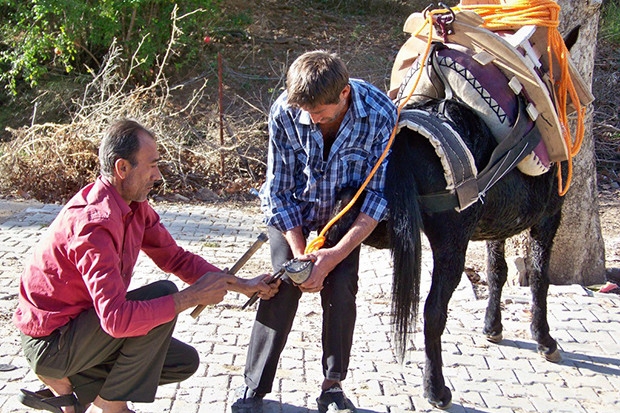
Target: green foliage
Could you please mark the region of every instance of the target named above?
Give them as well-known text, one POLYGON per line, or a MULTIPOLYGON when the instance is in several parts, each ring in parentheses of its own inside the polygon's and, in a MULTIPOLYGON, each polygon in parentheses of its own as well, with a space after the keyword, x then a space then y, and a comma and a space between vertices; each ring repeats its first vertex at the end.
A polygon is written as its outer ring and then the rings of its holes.
POLYGON ((604 2, 601 12, 601 18, 599 24, 599 38, 610 42, 617 45, 620 44, 620 0, 609 0, 604 2))
POLYGON ((192 59, 206 32, 221 20, 219 0, 186 0, 176 5, 173 0, 0 0, 0 82, 14 93, 17 89, 17 83, 23 81, 33 87, 47 73, 54 71, 70 73, 98 70, 112 42, 115 38, 125 51, 124 62, 140 63, 141 73, 133 72, 148 79, 160 56, 166 52, 172 29, 172 13, 176 10, 177 20, 177 44, 175 50, 184 59, 192 59))

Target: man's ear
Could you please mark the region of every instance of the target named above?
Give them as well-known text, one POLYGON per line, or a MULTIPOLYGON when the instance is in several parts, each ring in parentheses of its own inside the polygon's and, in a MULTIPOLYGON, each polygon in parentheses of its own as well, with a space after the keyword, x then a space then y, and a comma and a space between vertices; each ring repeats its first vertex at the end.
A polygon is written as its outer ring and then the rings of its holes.
POLYGON ((351 87, 350 84, 347 84, 343 90, 342 89, 340 98, 343 99, 348 98, 348 95, 349 97, 351 87))
POLYGON ((115 165, 115 173, 119 178, 124 179, 127 175, 130 170, 131 170, 131 166, 128 160, 121 158, 120 158, 115 161, 114 167, 115 165))

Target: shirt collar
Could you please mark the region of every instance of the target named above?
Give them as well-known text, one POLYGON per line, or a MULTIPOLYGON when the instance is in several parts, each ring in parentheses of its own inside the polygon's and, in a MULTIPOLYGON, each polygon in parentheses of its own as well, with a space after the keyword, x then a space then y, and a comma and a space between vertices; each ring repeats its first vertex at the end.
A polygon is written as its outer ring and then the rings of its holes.
POLYGON ((367 105, 363 104, 366 100, 367 94, 367 89, 360 86, 361 80, 354 79, 349 82, 351 86, 351 101, 352 115, 356 118, 363 118, 369 116, 367 109, 367 105))
POLYGON ((96 182, 96 185, 100 185, 104 191, 108 192, 114 200, 120 209, 123 217, 133 212, 137 206, 138 203, 132 202, 130 206, 122 197, 115 187, 111 184, 107 178, 103 176, 99 176, 96 182))

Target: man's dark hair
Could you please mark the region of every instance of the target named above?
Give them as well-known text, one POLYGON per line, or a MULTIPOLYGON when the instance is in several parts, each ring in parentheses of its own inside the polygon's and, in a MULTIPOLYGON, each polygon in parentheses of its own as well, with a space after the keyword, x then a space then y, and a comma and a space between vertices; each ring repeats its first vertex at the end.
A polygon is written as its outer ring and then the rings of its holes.
POLYGON ((349 74, 345 64, 337 55, 321 50, 305 53, 296 59, 288 70, 287 77, 287 100, 290 105, 307 108, 313 108, 318 105, 337 104, 340 98, 340 94, 349 82, 349 74))
POLYGON ((101 174, 108 178, 114 177, 114 168, 115 162, 119 159, 125 159, 129 161, 132 166, 136 166, 136 154, 140 148, 139 133, 144 132, 154 139, 155 135, 134 120, 126 119, 122 119, 113 123, 108 129, 104 135, 99 148, 99 157, 101 174))

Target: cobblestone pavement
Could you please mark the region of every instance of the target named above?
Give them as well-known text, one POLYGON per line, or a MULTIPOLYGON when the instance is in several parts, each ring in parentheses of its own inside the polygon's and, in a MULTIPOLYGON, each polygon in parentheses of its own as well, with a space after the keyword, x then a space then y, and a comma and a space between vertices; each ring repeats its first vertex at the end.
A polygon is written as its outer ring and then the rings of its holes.
MULTIPOLYGON (((589 293, 580 286, 551 286, 548 306, 551 329, 562 350, 563 360, 557 364, 546 362, 536 352, 536 346, 529 336, 529 289, 507 286, 504 296, 504 340, 498 345, 488 343, 481 334, 485 304, 485 299, 478 299, 466 276, 451 300, 446 332, 443 336, 444 373, 455 398, 449 412, 582 412, 620 412, 620 296, 609 294, 589 293)), ((389 324, 391 277, 390 252, 364 247, 361 267, 357 325, 349 376, 343 384, 346 392, 362 413, 429 412, 433 410, 422 396, 423 337, 419 329, 413 336, 407 361, 398 363, 392 348, 389 324)), ((180 315, 175 336, 194 345, 201 355, 201 367, 193 377, 180 384, 161 386, 154 404, 133 404, 137 412, 217 413, 230 411, 231 393, 243 383, 243 366, 255 308, 240 309, 246 298, 230 293, 222 304, 207 308, 196 321, 187 312, 180 315)), ((24 260, 60 207, 55 205, 28 208, 0 224, 0 349, 0 412, 27 412, 15 398, 21 388, 38 389, 39 383, 21 355, 18 336, 9 319, 16 303, 19 276, 24 260)), ((229 267, 241 256, 264 229, 256 207, 156 205, 164 223, 183 247, 201 254, 220 267, 229 267)), ((265 413, 315 413, 320 381, 320 339, 321 311, 317 293, 303 296, 294 327, 282 357, 273 392, 266 397, 265 413)), ((136 286, 167 277, 148 260, 141 258, 133 281, 136 286)), ((246 276, 269 272, 268 247, 264 246, 237 275, 246 276)), ((431 256, 425 246, 424 271, 429 274, 431 256)), ((425 283, 422 294, 430 287, 425 283)))

